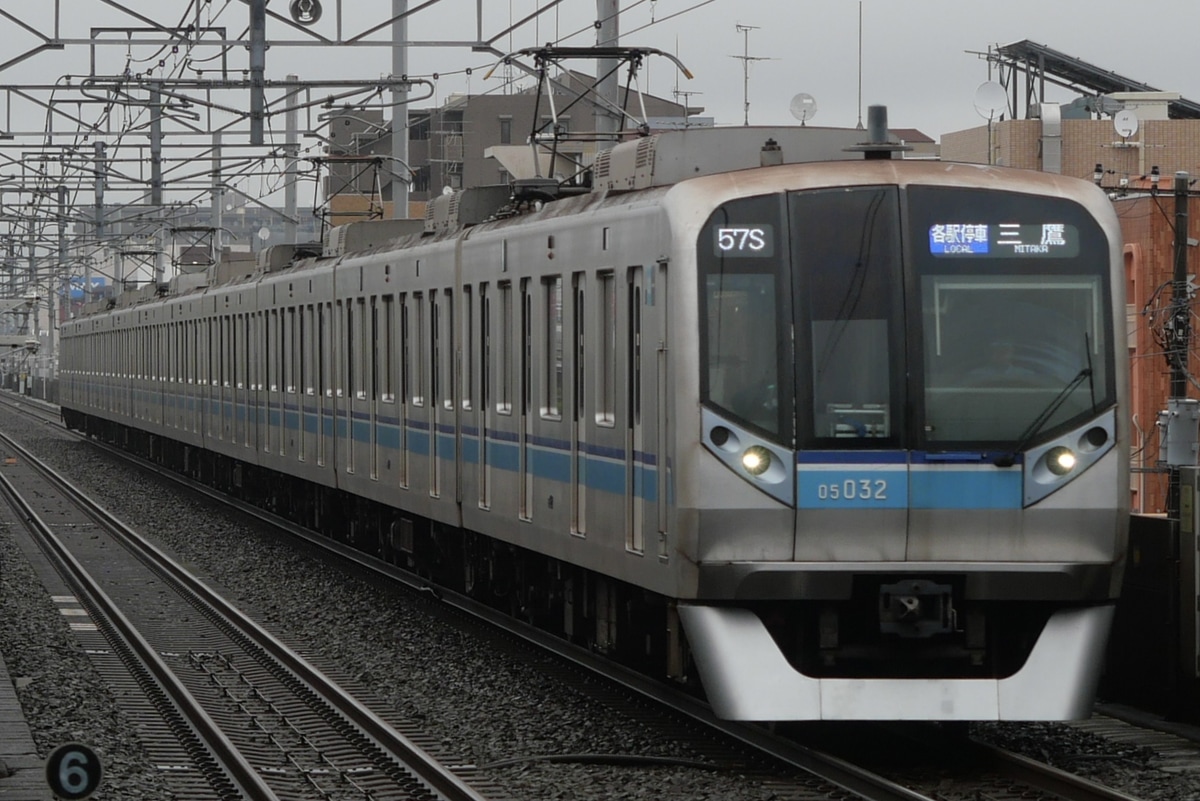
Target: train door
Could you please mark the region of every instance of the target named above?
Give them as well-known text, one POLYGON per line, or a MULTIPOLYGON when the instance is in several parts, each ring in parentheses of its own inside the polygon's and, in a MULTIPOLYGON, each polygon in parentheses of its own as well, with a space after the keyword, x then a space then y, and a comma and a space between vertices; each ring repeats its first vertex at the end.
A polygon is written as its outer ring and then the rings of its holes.
POLYGON ((332 303, 317 304, 316 387, 317 439, 317 464, 321 467, 325 466, 334 449, 332 442, 335 420, 335 411, 332 372, 332 303))
MULTIPOLYGON (((794 193, 788 197, 788 226, 793 244, 791 252, 795 355, 796 438, 799 449, 794 559, 902 561, 907 557, 909 455, 903 449, 907 404, 900 218, 900 195, 895 187, 864 186, 849 190, 821 190, 794 193), (830 270, 829 265, 849 265, 845 270, 830 270)), ((747 333, 775 330, 775 322, 767 317, 781 306, 768 303, 745 321, 747 333)), ((741 260, 765 289, 775 285, 777 266, 749 258, 741 260)), ((780 338, 777 376, 788 375, 782 368, 789 343, 780 338)), ((772 399, 778 409, 780 394, 772 399)))
POLYGON ((256 448, 263 452, 269 451, 269 429, 267 417, 267 392, 269 385, 270 341, 269 332, 269 311, 261 310, 256 313, 256 329, 255 390, 254 411, 256 423, 256 448))
POLYGON ((397 410, 398 441, 397 445, 398 469, 398 483, 401 488, 407 488, 409 484, 409 437, 408 424, 412 399, 411 362, 412 357, 409 300, 407 293, 401 293, 397 299, 399 310, 399 394, 397 410))
POLYGON ((491 503, 490 491, 491 479, 489 432, 493 424, 492 391, 492 381, 494 369, 491 324, 492 319, 491 302, 487 282, 479 285, 479 311, 480 315, 479 332, 479 386, 478 409, 479 446, 478 473, 478 506, 482 509, 490 509, 491 503))
POLYGON ((252 451, 258 447, 257 426, 257 384, 259 371, 257 342, 258 336, 259 312, 246 313, 244 320, 244 334, 245 350, 243 354, 246 391, 245 396, 246 401, 244 443, 246 449, 252 451))
POLYGON ((234 420, 234 441, 241 446, 246 446, 247 414, 248 410, 247 397, 247 389, 244 377, 245 361, 248 356, 248 349, 245 336, 245 315, 239 314, 233 317, 233 351, 235 358, 233 366, 234 376, 233 384, 234 402, 233 416, 234 420))
MULTIPOLYGON (((428 427, 428 414, 426 410, 428 402, 428 391, 425 384, 425 345, 428 335, 426 324, 425 292, 412 293, 410 319, 412 336, 409 345, 410 382, 412 415, 415 430, 428 427)), ((419 435, 408 443, 420 457, 419 435)), ((425 453, 427 459, 432 449, 432 440, 427 431, 425 453)), ((410 483, 420 486, 419 469, 417 475, 409 473, 410 483)))
POLYGON ((518 475, 519 487, 519 519, 527 521, 532 521, 533 501, 533 483, 530 440, 530 425, 532 380, 532 301, 529 285, 531 279, 525 278, 520 281, 520 330, 518 343, 519 349, 519 412, 518 431, 519 453, 518 475))
POLYGON ((587 478, 585 450, 586 434, 585 416, 586 404, 586 340, 585 336, 586 312, 586 274, 577 271, 572 278, 572 291, 569 347, 572 351, 571 404, 570 414, 571 472, 570 478, 571 518, 571 533, 582 536, 586 534, 587 524, 586 482, 587 478))
POLYGON ((314 310, 312 304, 302 304, 298 310, 299 327, 298 338, 298 359, 299 377, 297 389, 298 409, 298 459, 303 462, 311 462, 313 445, 313 438, 310 434, 309 421, 312 417, 312 404, 314 397, 312 369, 312 356, 313 342, 312 338, 314 310))
POLYGON ((361 347, 364 372, 364 383, 367 395, 368 431, 369 454, 367 468, 371 480, 379 480, 379 406, 380 402, 379 383, 379 359, 386 359, 386 344, 380 340, 380 317, 378 296, 372 295, 369 300, 368 312, 370 320, 364 319, 362 330, 364 337, 361 347))
POLYGON ((626 482, 626 549, 638 553, 644 553, 645 545, 644 517, 645 477, 645 465, 640 463, 645 453, 645 427, 642 417, 643 402, 642 323, 645 277, 642 267, 631 267, 627 274, 627 322, 626 429, 625 468, 626 482))
POLYGON ((443 371, 443 317, 445 309, 437 290, 432 288, 429 292, 429 350, 430 358, 428 408, 429 452, 429 496, 436 498, 441 496, 441 470, 438 444, 440 423, 442 418, 443 371))
POLYGON ((473 458, 468 458, 470 445, 464 443, 464 436, 468 436, 473 428, 477 437, 480 427, 476 418, 477 372, 477 358, 475 329, 476 323, 475 300, 475 289, 470 285, 461 285, 460 295, 462 328, 461 333, 461 356, 457 359, 458 365, 460 396, 456 418, 456 451, 455 492, 456 502, 461 510, 463 494, 476 478, 468 473, 467 462, 478 462, 480 451, 478 438, 475 441, 473 458))

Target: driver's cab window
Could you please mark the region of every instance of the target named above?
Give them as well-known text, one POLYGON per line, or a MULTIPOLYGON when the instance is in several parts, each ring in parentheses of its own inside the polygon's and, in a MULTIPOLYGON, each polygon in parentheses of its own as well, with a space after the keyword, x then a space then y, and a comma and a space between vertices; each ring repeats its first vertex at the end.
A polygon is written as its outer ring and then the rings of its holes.
POLYGON ((831 449, 892 447, 898 440, 903 380, 903 326, 901 320, 900 249, 897 193, 895 187, 859 187, 792 194, 790 206, 798 331, 807 335, 798 341, 797 357, 807 363, 797 373, 802 447, 831 449))

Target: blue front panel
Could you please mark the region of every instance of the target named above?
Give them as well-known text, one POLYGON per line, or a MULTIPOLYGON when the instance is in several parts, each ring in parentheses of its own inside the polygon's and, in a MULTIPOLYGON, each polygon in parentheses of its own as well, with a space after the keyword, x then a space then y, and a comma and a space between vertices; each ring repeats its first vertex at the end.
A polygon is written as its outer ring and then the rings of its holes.
POLYGON ((988 464, 969 467, 914 467, 911 473, 911 507, 921 509, 1022 509, 1022 474, 1020 469, 1002 469, 988 464))
POLYGON ((797 455, 797 496, 799 509, 1022 509, 1022 470, 1020 466, 1000 468, 976 454, 967 454, 961 460, 941 455, 931 465, 924 454, 913 454, 911 464, 907 452, 804 452, 797 455))

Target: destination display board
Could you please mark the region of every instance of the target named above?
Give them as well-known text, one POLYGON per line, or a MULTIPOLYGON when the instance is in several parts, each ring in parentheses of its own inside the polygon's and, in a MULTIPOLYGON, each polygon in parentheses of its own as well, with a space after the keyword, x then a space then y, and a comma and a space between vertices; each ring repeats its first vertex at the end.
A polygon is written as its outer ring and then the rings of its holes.
POLYGON ((970 223, 949 222, 930 225, 928 234, 929 253, 937 257, 989 258, 1071 258, 1079 254, 1079 234, 1074 225, 1053 222, 1037 223, 970 223))

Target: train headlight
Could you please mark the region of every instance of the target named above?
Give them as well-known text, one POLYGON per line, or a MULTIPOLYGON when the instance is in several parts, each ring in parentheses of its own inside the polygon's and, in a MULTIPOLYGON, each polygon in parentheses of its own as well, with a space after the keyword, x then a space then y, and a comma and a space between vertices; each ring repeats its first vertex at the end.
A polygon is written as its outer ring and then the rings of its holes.
POLYGON ((1076 456, 1073 451, 1066 447, 1059 446, 1049 450, 1046 454, 1046 464, 1048 469, 1057 476, 1063 476, 1069 473, 1075 466, 1077 461, 1076 456))
POLYGON ((772 458, 770 451, 763 447, 755 445, 747 449, 742 455, 741 461, 743 466, 751 475, 759 476, 766 472, 771 466, 772 458))

